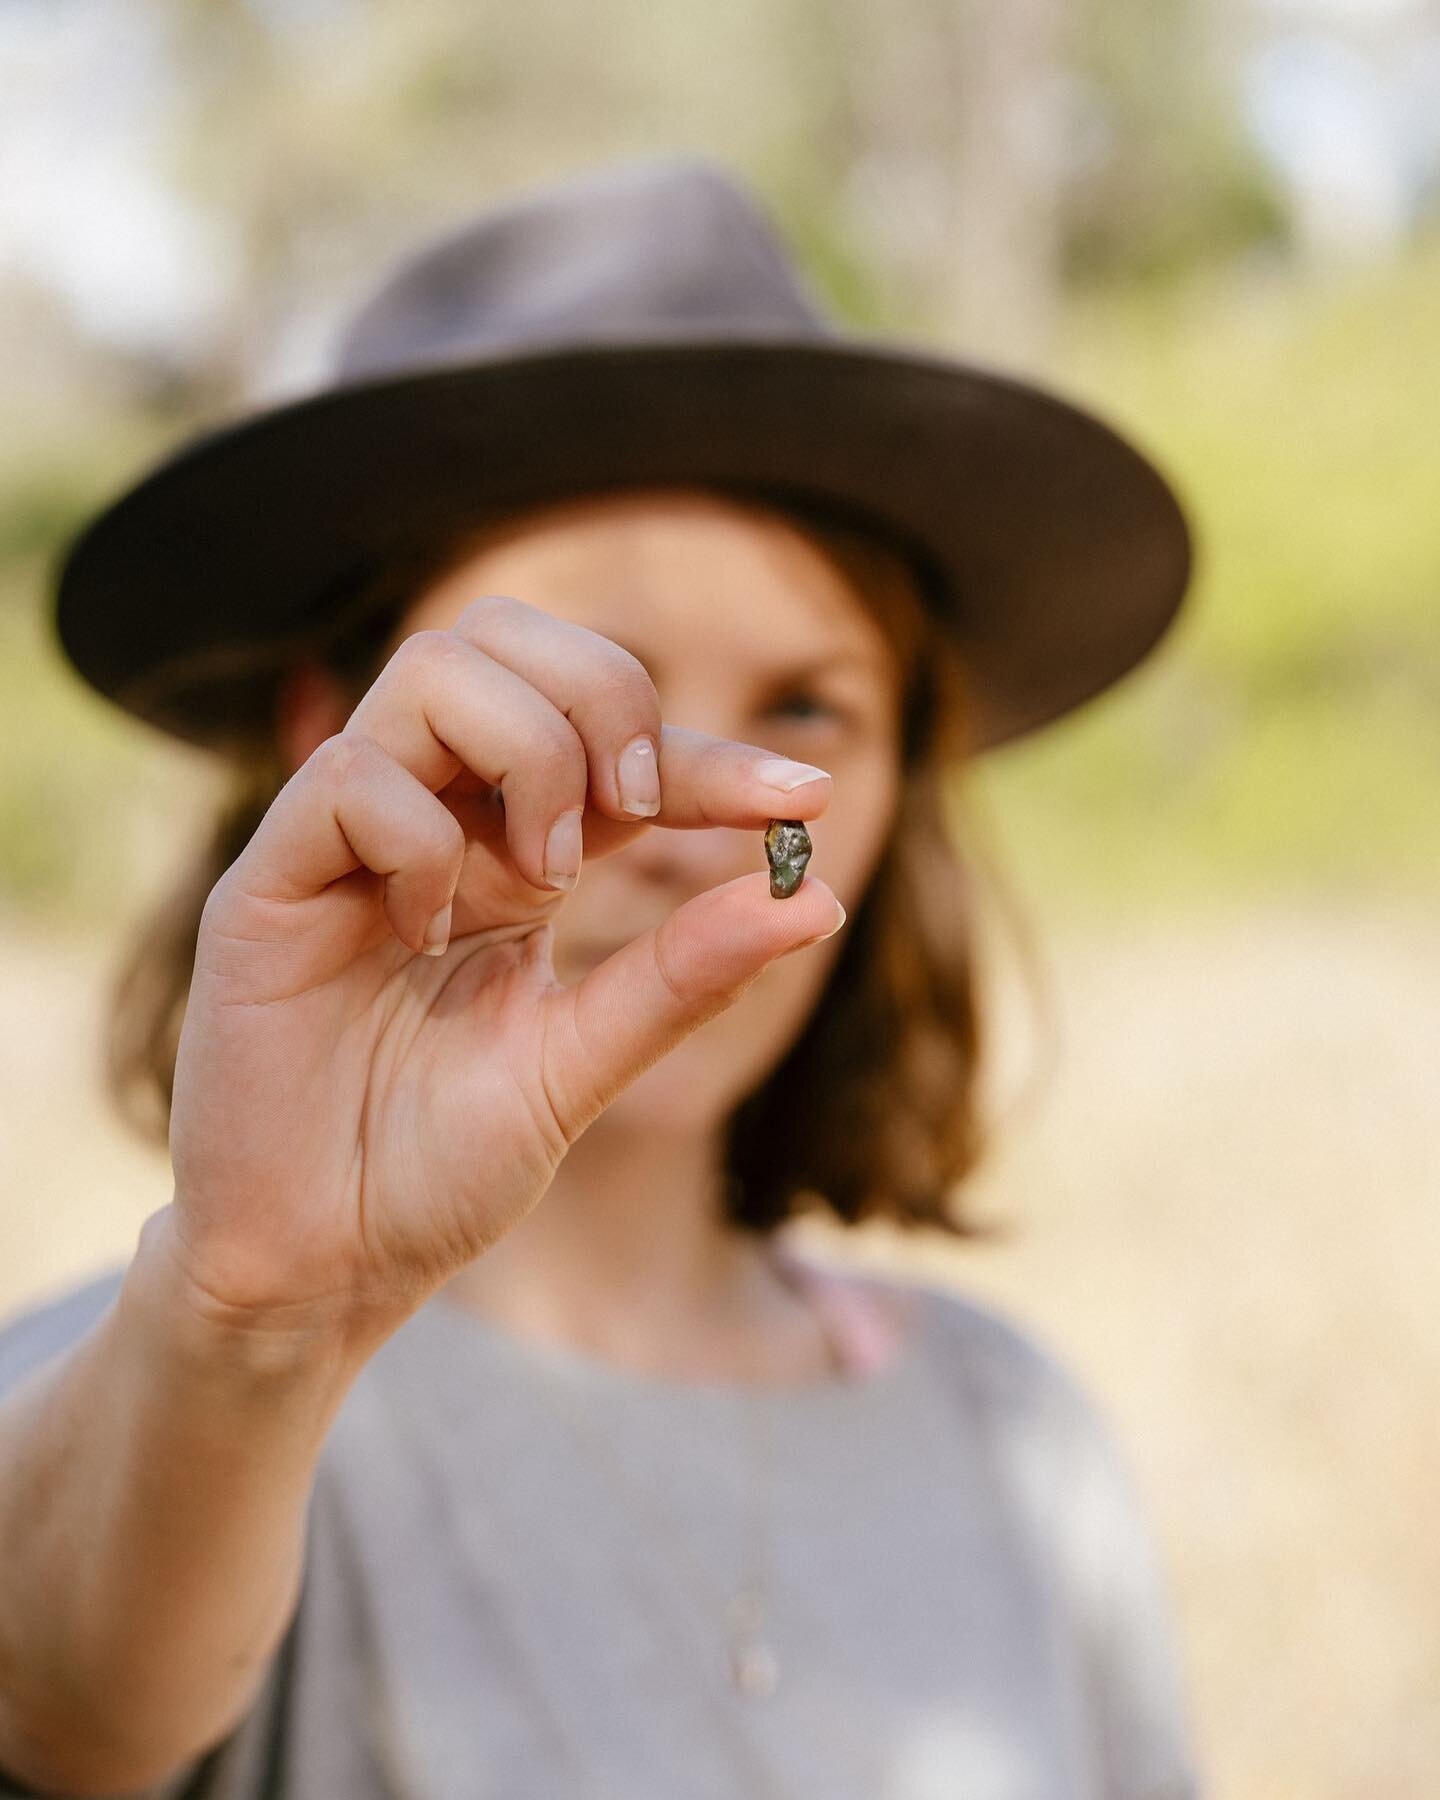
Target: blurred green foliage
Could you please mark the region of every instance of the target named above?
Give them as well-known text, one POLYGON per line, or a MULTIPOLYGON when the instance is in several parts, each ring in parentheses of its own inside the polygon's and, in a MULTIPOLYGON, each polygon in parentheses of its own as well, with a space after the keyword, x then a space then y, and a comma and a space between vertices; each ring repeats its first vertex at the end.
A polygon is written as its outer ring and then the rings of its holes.
POLYGON ((1440 555, 1440 335, 1432 325, 1440 246, 1431 243, 1391 268, 1302 288, 1277 271, 1167 292, 1097 297, 1071 312, 1056 379, 1139 439, 1177 482, 1192 514, 1200 558, 1189 606, 1152 658, 1105 695, 1043 734, 997 753, 972 784, 981 810, 1036 890, 1079 909, 1206 904, 1276 889, 1404 891, 1435 882, 1440 855, 1440 555))
POLYGON ((1234 66, 1233 19, 1228 25, 1217 7, 1193 0, 1079 0, 1079 26, 1069 38, 1070 72, 1083 125, 1072 145, 1063 207, 1061 254, 1065 273, 1075 284, 1122 279, 1161 283, 1221 264, 1261 246, 1284 246, 1292 233, 1281 185, 1243 126, 1234 66))
MULTIPOLYGON (((1068 720, 987 760, 971 778, 972 800, 1018 880, 1054 910, 1195 907, 1275 889, 1401 891, 1432 882, 1440 858, 1440 564, 1440 334, 1432 328, 1440 245, 1427 246, 1382 271, 1307 284, 1277 268, 1183 287, 1112 290, 1069 302, 1050 380, 1132 433, 1178 481, 1195 521, 1201 562, 1192 603, 1150 662, 1068 720)), ((159 447, 158 426, 120 414, 10 454, 0 470, 0 905, 93 918, 127 900, 165 834, 190 757, 93 699, 60 659, 47 622, 46 565, 54 545, 159 447)))
POLYGON ((191 758, 97 699, 65 661, 54 635, 49 609, 49 575, 57 546, 161 447, 156 423, 97 408, 101 415, 67 429, 57 418, 41 429, 19 430, 0 455, 0 908, 57 924, 101 919, 133 902, 161 840, 191 758))

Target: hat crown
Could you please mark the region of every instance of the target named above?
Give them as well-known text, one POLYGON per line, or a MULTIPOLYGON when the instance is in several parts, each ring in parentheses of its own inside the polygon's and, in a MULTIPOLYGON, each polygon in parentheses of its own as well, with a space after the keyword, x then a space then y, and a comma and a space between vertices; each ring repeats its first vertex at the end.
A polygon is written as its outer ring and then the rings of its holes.
POLYGON ((962 643, 972 695, 972 747, 989 748, 1076 707, 1143 657, 1174 615, 1189 579, 1190 541, 1183 513, 1160 473, 1109 426, 1038 387, 905 345, 847 335, 825 317, 758 203, 721 167, 690 153, 629 161, 509 197, 406 259, 355 314, 321 390, 209 432, 185 445, 110 505, 68 548, 58 579, 55 622, 61 644, 82 675, 133 713, 200 744, 251 749, 272 739, 280 673, 337 628, 357 580, 426 541, 443 542, 478 515, 566 495, 677 483, 743 490, 840 513, 913 557, 938 621, 962 643))
POLYGON ((805 286, 773 226, 750 195, 717 166, 700 157, 686 156, 626 162, 516 195, 412 255, 358 311, 340 340, 335 372, 341 382, 371 379, 421 367, 505 356, 577 342, 652 342, 658 338, 777 336, 813 342, 836 334, 805 286))

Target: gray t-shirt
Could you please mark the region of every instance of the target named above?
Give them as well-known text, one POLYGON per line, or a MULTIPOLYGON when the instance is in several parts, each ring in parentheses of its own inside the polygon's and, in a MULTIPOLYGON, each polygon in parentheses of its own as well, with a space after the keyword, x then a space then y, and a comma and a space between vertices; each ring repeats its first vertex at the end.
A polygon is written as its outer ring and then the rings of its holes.
MULTIPOLYGON (((898 1358, 862 1377, 771 1390, 648 1375, 514 1335, 437 1295, 380 1349, 350 1390, 323 1450, 311 1504, 302 1599, 254 1707, 223 1743, 150 1795, 162 1800, 956 1800, 1195 1800, 1195 1777, 1165 1576, 1108 1423, 1054 1357, 994 1311, 948 1290, 914 1286, 916 1321, 898 1358), (727 1673, 724 1607, 744 1568, 757 1426, 767 1421, 768 1634, 780 1671, 772 1693, 737 1692, 727 1673)), ((0 1327, 0 1392, 87 1330, 116 1292, 117 1271, 0 1327)), ((0 1775, 0 1797, 31 1793, 0 1775)))

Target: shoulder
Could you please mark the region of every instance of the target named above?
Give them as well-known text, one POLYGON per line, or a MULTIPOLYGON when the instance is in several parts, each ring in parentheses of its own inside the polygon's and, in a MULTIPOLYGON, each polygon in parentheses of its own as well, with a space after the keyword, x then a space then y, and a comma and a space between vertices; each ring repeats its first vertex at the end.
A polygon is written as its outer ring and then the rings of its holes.
POLYGON ((112 1268, 66 1288, 50 1298, 0 1317, 0 1396, 9 1391, 34 1370, 78 1341, 104 1314, 120 1288, 124 1272, 123 1266, 112 1268))
POLYGON ((924 1313, 926 1361, 940 1391, 956 1400, 956 1413, 1018 1522, 1035 1567, 1047 1571, 1061 1616, 1071 1622, 1096 1723, 1101 1792, 1115 1796, 1171 1796, 1191 1800, 1200 1792, 1193 1753, 1169 1572, 1133 1464, 1109 1410, 1048 1340, 997 1307, 952 1288, 911 1282, 906 1288, 924 1313))
POLYGON ((776 1245, 784 1268, 803 1279, 859 1341, 874 1348, 874 1367, 884 1362, 887 1349, 919 1348, 943 1385, 992 1422, 1025 1420, 1051 1434, 1105 1435, 1109 1428, 1103 1410, 1049 1339, 995 1306, 955 1287, 908 1274, 857 1267, 832 1256, 788 1243, 776 1245))
POLYGON ((1047 1341, 988 1304, 951 1290, 928 1287, 919 1290, 929 1325, 930 1366, 941 1389, 955 1397, 964 1423, 1014 1502, 1076 1577, 1107 1610, 1112 1601, 1097 1599, 1122 1584, 1158 1585, 1157 1547, 1135 1463, 1108 1407, 1047 1341))
POLYGON ((916 1338, 944 1381, 964 1390, 970 1399, 986 1408, 1099 1419, 1099 1408, 1063 1356, 1042 1333, 1010 1316, 1002 1308, 955 1287, 913 1275, 860 1269, 807 1257, 810 1273, 844 1292, 853 1306, 867 1309, 902 1339, 916 1338))
POLYGON ((1014 1409, 1061 1418, 1099 1420, 1099 1406, 1057 1347, 1041 1331, 1021 1322, 996 1305, 952 1287, 914 1282, 906 1284, 918 1315, 924 1320, 941 1367, 962 1384, 973 1399, 989 1407, 1014 1409))
POLYGON ((865 1278, 906 1317, 935 1386, 951 1404, 959 1426, 1010 1471, 1016 1481, 1036 1497, 1067 1490, 1073 1498, 1097 1488, 1124 1493, 1130 1476, 1111 1410, 1046 1334, 1008 1314, 1003 1308, 954 1287, 920 1279, 888 1276, 865 1278))

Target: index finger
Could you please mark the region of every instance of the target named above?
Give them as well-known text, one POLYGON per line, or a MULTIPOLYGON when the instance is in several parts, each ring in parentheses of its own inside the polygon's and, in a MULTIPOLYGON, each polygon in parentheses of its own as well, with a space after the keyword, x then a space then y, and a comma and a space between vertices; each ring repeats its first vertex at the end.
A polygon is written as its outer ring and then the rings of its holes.
POLYGON ((651 741, 659 738, 648 788, 658 779, 660 800, 645 807, 646 822, 681 828, 765 826, 772 817, 814 818, 829 804, 830 774, 756 746, 661 723, 658 693, 642 663, 604 636, 508 595, 484 595, 468 603, 453 627, 456 634, 539 689, 572 725, 586 748, 591 796, 601 816, 586 819, 586 844, 601 850, 633 836, 638 813, 624 804, 618 774, 626 756, 639 753, 648 761, 651 741))
POLYGON ((762 825, 783 809, 791 817, 813 817, 825 806, 817 782, 829 793, 827 772, 788 760, 758 747, 662 724, 658 694, 646 669, 632 654, 600 634, 508 595, 485 595, 468 604, 454 625, 455 633, 541 690, 577 731, 587 753, 591 797, 602 814, 619 825, 641 817, 669 826, 762 825), (642 808, 626 805, 620 777, 628 756, 652 761, 647 792, 659 774, 659 810, 652 799, 642 808), (658 736, 658 754, 651 760, 651 744, 658 736))
POLYGON ((724 826, 746 829, 766 826, 776 816, 810 820, 820 815, 829 804, 833 785, 830 773, 757 746, 677 726, 662 725, 659 752, 661 807, 650 823, 685 829, 724 826))

